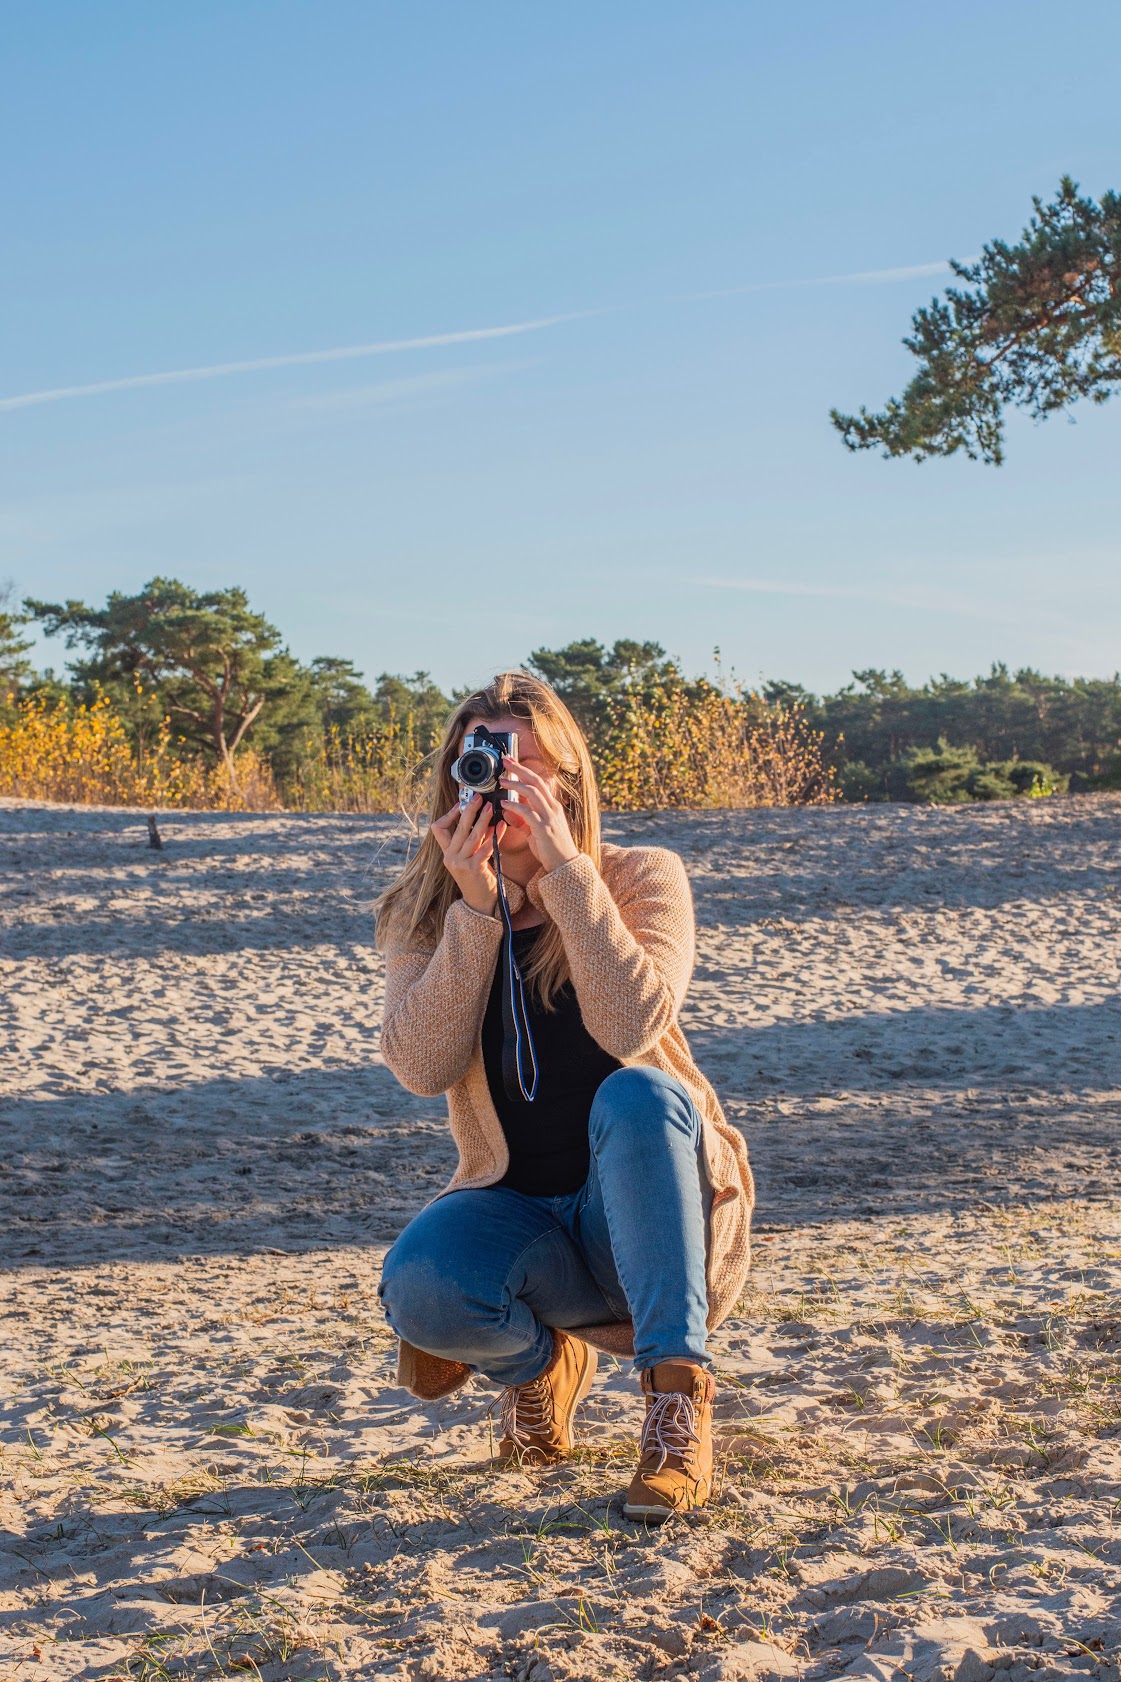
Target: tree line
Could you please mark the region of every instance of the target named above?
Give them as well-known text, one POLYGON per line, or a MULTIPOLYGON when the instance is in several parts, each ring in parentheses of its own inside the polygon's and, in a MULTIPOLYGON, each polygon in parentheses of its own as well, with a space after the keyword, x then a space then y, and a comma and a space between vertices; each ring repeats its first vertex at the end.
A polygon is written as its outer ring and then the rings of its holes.
POLYGON ((141 761, 166 718, 182 751, 235 773, 238 750, 250 745, 281 781, 293 776, 313 740, 335 733, 357 737, 408 713, 426 741, 438 732, 451 703, 424 671, 409 677, 382 672, 372 689, 350 660, 325 655, 302 664, 283 643, 280 631, 251 605, 240 587, 200 592, 176 580, 156 577, 134 595, 112 592, 103 608, 75 600, 55 604, 27 597, 20 612, 0 600, 0 693, 9 706, 23 698, 87 706, 104 696, 124 725, 141 761), (66 677, 31 668, 26 628, 37 622, 49 637, 61 637, 70 656, 66 677))
POLYGON ((907 685, 901 672, 870 669, 853 672, 853 681, 829 696, 815 697, 794 683, 766 683, 763 694, 775 703, 804 705, 808 719, 821 730, 838 766, 845 799, 938 799, 1007 797, 1035 791, 1080 791, 1121 786, 1121 679, 1063 678, 1024 668, 1014 672, 1002 663, 993 665, 988 674, 964 681, 943 674, 919 686, 907 685))
MULTIPOLYGON (((644 763, 655 764, 660 719, 674 725, 672 756, 711 752, 718 719, 731 719, 750 734, 789 718, 816 740, 838 790, 849 800, 967 800, 1121 786, 1121 679, 1060 678, 995 664, 989 674, 965 681, 942 675, 914 688, 897 671, 861 670, 837 692, 819 697, 793 682, 775 680, 752 692, 721 678, 689 678, 656 642, 620 639, 608 646, 592 638, 530 652, 524 664, 558 689, 608 764, 617 764, 623 741, 633 767, 640 720, 644 763), (709 747, 692 749, 689 718, 707 718, 709 747)), ((238 588, 199 592, 175 579, 155 578, 134 594, 112 593, 102 607, 27 599, 19 609, 0 599, 0 706, 29 702, 75 707, 106 700, 123 725, 139 763, 169 724, 178 751, 225 770, 236 787, 238 759, 250 747, 280 785, 289 785, 325 743, 360 742, 408 721, 409 741, 420 754, 430 752, 460 691, 447 695, 423 670, 408 676, 384 672, 369 686, 353 662, 328 655, 300 663, 284 645, 280 633, 238 588), (69 659, 65 676, 33 670, 27 631, 35 623, 64 643, 69 659)))
MULTIPOLYGON (((836 768, 840 791, 847 800, 953 801, 1121 787, 1121 677, 1095 679, 1052 677, 1028 668, 1013 672, 1004 664, 994 664, 988 674, 964 681, 943 674, 919 686, 908 685, 900 671, 860 670, 836 693, 817 696, 795 682, 773 680, 743 699, 746 706, 799 712, 813 731, 821 732, 826 758, 836 768)), ((557 650, 537 649, 527 663, 557 688, 591 732, 611 698, 623 692, 677 684, 695 692, 706 680, 687 684, 660 644, 619 641, 610 650, 591 639, 557 650)))

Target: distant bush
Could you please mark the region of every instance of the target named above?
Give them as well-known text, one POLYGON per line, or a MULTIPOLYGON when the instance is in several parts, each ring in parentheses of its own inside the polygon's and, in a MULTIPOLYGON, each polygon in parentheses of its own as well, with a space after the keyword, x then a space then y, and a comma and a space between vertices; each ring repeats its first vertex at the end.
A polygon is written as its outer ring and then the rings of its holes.
POLYGON ((890 798, 904 798, 900 795, 891 797, 887 790, 884 772, 860 759, 847 760, 843 759, 838 774, 838 784, 842 799, 849 802, 883 801, 890 798))
POLYGON ((981 762, 971 749, 954 746, 941 739, 936 748, 915 748, 907 751, 893 770, 891 781, 895 798, 938 804, 1021 798, 1038 798, 1066 792, 1070 780, 1045 763, 1027 760, 981 762))
POLYGON ((1049 677, 1027 668, 1014 673, 997 664, 988 675, 964 682, 943 675, 918 688, 907 685, 900 672, 856 671, 853 684, 820 699, 787 682, 766 684, 763 695, 780 702, 800 701, 812 726, 823 731, 826 749, 838 763, 845 799, 870 800, 928 798, 909 783, 910 756, 918 749, 944 758, 944 743, 970 756, 966 777, 957 777, 947 762, 948 786, 973 789, 957 798, 1010 797, 1025 792, 1017 766, 1034 766, 1056 792, 1121 786, 1121 678, 1093 679, 1049 677), (980 791, 1009 783, 1013 785, 1002 797, 980 791), (983 766, 997 781, 980 778, 983 766))
POLYGON ((800 702, 770 701, 721 676, 717 650, 717 679, 687 679, 659 643, 619 638, 610 649, 591 637, 554 649, 536 649, 527 665, 556 689, 585 730, 605 807, 615 810, 725 808, 831 802, 840 798, 835 771, 824 749, 822 732, 810 723, 800 702))
MULTIPOLYGON (((113 595, 103 610, 76 604, 26 604, 47 626, 90 652, 75 663, 69 684, 27 665, 26 614, 8 612, 0 596, 0 793, 112 803, 310 811, 388 812, 415 807, 451 701, 424 671, 407 678, 383 673, 372 691, 349 660, 322 657, 303 667, 278 645, 279 632, 251 611, 239 590, 201 596, 173 580, 153 580, 137 598, 113 595), (227 661, 242 674, 226 696, 221 730, 209 719, 207 695, 227 661)), ((769 682, 758 695, 720 677, 688 679, 658 643, 619 639, 610 648, 589 637, 557 649, 535 649, 526 662, 566 700, 586 732, 606 807, 613 810, 728 807, 895 800, 943 803, 1028 797, 1121 785, 1121 679, 1067 679, 999 666, 967 683, 943 675, 916 689, 898 671, 862 670, 839 692, 819 698, 794 683, 769 682)))
MULTIPOLYGON (((619 689, 584 718, 604 806, 611 810, 736 807, 822 803, 839 798, 833 770, 825 763, 820 734, 810 728, 800 710, 768 706, 758 698, 702 681, 687 685, 673 672, 668 679, 643 688, 619 689)), ((382 723, 348 731, 333 729, 307 741, 305 755, 282 787, 284 803, 290 810, 376 812, 414 809, 422 800, 432 736, 430 721, 409 710, 382 723)))

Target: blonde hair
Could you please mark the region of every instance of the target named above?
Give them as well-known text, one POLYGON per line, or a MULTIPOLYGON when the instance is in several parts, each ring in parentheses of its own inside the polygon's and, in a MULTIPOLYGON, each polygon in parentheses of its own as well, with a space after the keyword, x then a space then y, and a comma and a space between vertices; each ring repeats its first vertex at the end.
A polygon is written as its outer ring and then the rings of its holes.
MULTIPOLYGON (((441 745, 436 751, 429 789, 428 830, 415 856, 375 905, 377 945, 408 945, 418 937, 425 943, 439 941, 449 908, 462 894, 444 865, 442 852, 429 826, 458 802, 458 789, 450 770, 461 750, 463 734, 474 719, 493 725, 507 716, 525 723, 549 767, 576 846, 600 867, 600 812, 594 769, 582 731, 563 701, 549 686, 525 671, 500 672, 488 685, 461 700, 447 721, 441 745)), ((560 930, 547 918, 525 971, 525 979, 545 1007, 550 1009, 556 994, 570 977, 560 930)))

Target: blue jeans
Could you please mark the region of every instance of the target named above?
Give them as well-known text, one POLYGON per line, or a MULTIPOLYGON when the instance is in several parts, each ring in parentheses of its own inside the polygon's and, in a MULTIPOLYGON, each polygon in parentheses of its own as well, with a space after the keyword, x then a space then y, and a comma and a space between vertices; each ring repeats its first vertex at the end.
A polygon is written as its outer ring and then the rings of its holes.
POLYGON ((614 1071, 598 1088, 589 1119, 591 1168, 582 1189, 559 1197, 534 1197, 504 1186, 451 1192, 429 1205, 406 1227, 386 1257, 379 1294, 394 1332, 417 1348, 467 1364, 503 1386, 527 1384, 543 1372, 552 1354, 551 1327, 569 1328, 632 1319, 636 1367, 643 1369, 675 1357, 707 1365, 706 1228, 711 1199, 701 1153, 701 1120, 684 1086, 660 1070, 635 1066, 614 1071))

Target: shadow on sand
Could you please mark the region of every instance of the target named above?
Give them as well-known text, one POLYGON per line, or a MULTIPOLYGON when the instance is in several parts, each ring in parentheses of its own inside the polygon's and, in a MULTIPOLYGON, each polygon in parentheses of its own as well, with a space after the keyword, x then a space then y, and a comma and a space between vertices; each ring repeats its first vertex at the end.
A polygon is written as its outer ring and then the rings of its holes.
MULTIPOLYGON (((753 1032, 747 1059, 743 1032, 696 1036, 697 1049, 749 1143, 759 1186, 759 1225, 955 1209, 986 1202, 1113 1194, 1121 1164, 1121 1096, 1108 1090, 1118 1074, 1121 1008, 1102 1005, 1016 1013, 917 1011, 833 1023, 785 1024, 753 1032), (1080 1079, 1060 1048, 1072 1045, 1095 1078, 1080 1079), (745 1090, 744 1061, 756 1070, 745 1090)), ((5 1173, 0 1181, 5 1260, 20 1265, 389 1243, 410 1216, 445 1184, 455 1164, 441 1099, 413 1098, 381 1064, 238 1080, 205 1080, 173 1090, 64 1096, 7 1103, 0 1117, 5 1173)))

